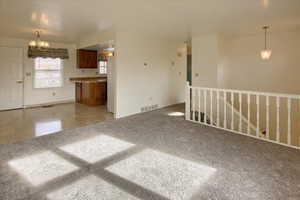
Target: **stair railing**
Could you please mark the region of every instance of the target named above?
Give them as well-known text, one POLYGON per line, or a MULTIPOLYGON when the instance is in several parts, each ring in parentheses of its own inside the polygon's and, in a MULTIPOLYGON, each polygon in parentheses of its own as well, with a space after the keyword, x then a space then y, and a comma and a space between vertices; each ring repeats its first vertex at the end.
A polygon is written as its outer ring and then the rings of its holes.
POLYGON ((273 93, 249 91, 223 89, 215 88, 198 87, 190 86, 187 81, 186 90, 186 102, 185 106, 186 114, 186 120, 225 130, 270 142, 294 148, 300 149, 300 95, 294 95, 273 93))

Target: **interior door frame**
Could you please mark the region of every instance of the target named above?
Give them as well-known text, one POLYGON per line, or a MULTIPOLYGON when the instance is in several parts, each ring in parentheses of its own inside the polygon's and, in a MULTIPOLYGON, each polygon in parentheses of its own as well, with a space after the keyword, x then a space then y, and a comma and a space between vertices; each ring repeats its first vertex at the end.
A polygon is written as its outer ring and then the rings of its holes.
POLYGON ((22 59, 21 63, 22 67, 21 66, 22 74, 21 72, 22 76, 22 82, 23 80, 22 87, 22 103, 20 108, 10 109, 0 110, 0 112, 3 111, 7 110, 24 109, 25 107, 24 102, 25 104, 25 66, 24 68, 25 64, 25 57, 24 53, 25 49, 23 46, 17 46, 1 45, 0 43, 0 47, 7 48, 16 48, 21 49, 22 54, 21 59, 22 59))

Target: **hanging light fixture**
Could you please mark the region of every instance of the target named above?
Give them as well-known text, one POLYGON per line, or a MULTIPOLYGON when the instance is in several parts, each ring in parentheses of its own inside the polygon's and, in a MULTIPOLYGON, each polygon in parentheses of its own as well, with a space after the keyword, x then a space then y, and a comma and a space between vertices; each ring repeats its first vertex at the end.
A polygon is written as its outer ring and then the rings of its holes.
POLYGON ((261 51, 261 58, 264 60, 269 60, 271 56, 272 52, 271 50, 267 48, 267 32, 269 28, 269 26, 264 26, 263 29, 265 33, 265 46, 264 50, 261 51))
POLYGON ((32 47, 42 48, 46 48, 50 46, 49 43, 41 40, 41 36, 39 35, 41 35, 41 31, 37 31, 35 32, 36 36, 36 40, 34 40, 30 41, 29 46, 32 47))

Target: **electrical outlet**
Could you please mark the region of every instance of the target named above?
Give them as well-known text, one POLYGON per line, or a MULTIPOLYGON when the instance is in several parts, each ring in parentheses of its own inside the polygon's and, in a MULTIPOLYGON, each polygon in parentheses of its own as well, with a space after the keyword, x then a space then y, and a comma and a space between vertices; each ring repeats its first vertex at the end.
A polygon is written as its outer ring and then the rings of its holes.
POLYGON ((146 112, 156 110, 158 108, 158 104, 156 104, 152 105, 143 107, 141 107, 141 112, 146 112))

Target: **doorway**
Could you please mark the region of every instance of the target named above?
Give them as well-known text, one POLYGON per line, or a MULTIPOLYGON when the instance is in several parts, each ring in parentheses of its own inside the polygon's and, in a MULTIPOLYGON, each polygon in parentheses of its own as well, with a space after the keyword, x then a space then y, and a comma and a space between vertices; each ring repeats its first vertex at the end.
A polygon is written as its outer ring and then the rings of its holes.
POLYGON ((115 114, 115 49, 114 42, 113 40, 109 40, 98 44, 82 48, 82 49, 96 51, 98 56, 97 55, 98 63, 98 74, 101 76, 106 78, 107 84, 106 83, 107 87, 106 93, 107 101, 106 103, 107 111, 115 114))
POLYGON ((1 84, 0 91, 0 110, 7 110, 12 109, 23 108, 23 52, 23 48, 5 47, 0 47, 0 86, 1 84))
POLYGON ((187 56, 187 80, 190 84, 191 86, 192 82, 192 56, 193 55, 189 54, 187 56))

